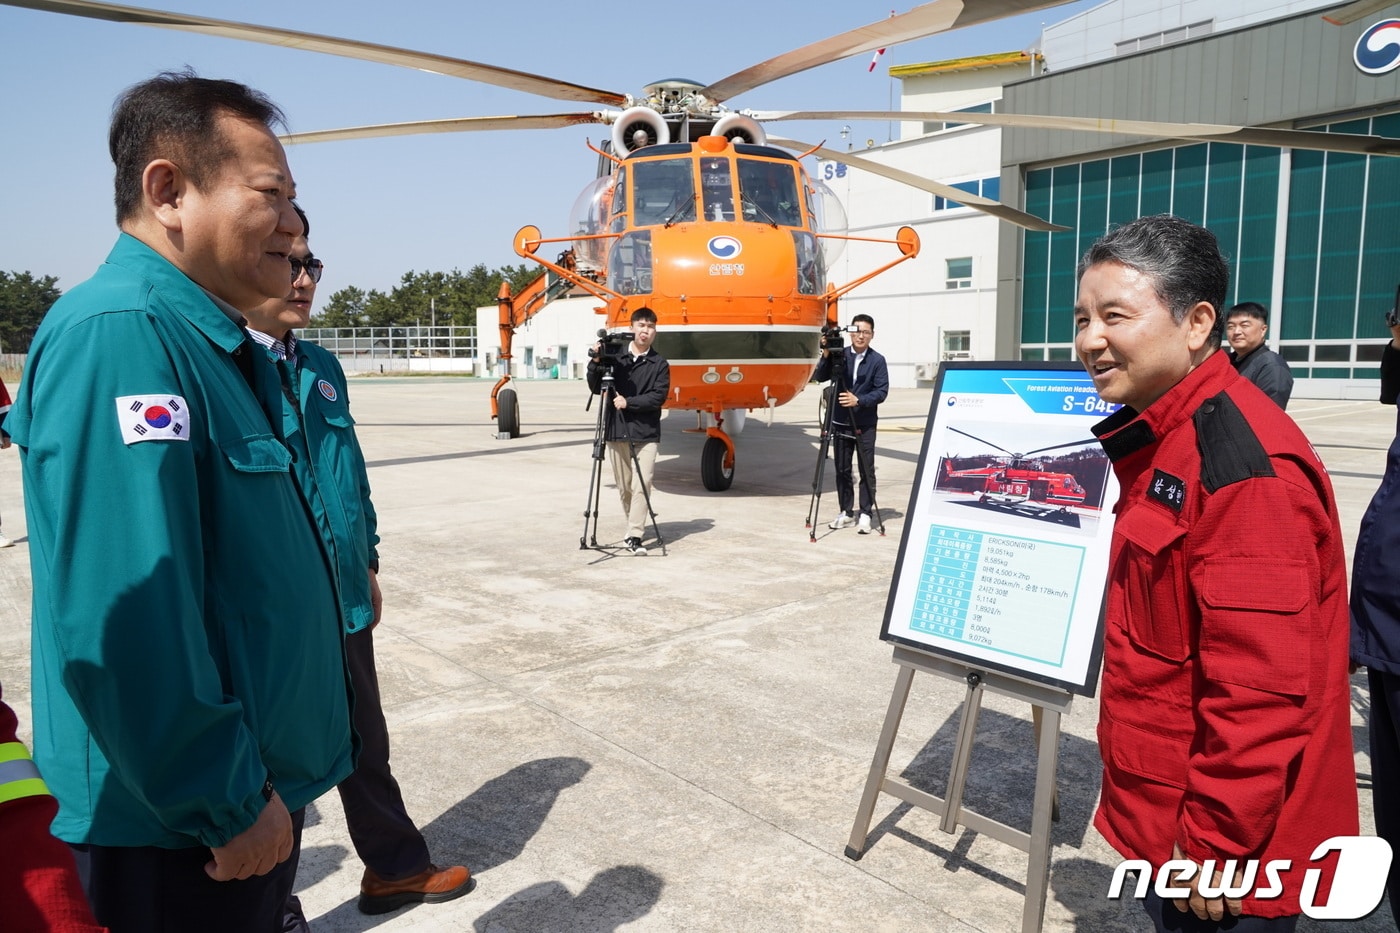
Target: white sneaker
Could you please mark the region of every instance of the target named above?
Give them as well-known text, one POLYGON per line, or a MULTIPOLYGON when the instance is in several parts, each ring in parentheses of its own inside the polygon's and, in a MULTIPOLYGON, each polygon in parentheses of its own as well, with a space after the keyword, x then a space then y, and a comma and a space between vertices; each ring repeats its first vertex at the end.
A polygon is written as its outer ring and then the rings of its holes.
POLYGON ((837 530, 845 528, 855 524, 855 521, 851 515, 844 512, 840 514, 828 524, 828 529, 837 530))
POLYGON ((870 534, 872 530, 871 523, 871 518, 869 514, 865 513, 861 513, 859 517, 857 530, 859 534, 864 535, 870 534))
POLYGON ((9 539, 2 534, 0 534, 0 548, 7 548, 12 547, 16 544, 13 540, 9 539))

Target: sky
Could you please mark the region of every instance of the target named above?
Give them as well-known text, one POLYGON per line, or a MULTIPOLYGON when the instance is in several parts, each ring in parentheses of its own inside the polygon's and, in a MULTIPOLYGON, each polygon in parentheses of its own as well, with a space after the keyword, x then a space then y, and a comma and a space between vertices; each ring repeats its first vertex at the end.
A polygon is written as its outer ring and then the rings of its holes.
MULTIPOLYGON (((264 45, 0 6, 0 270, 56 276, 65 291, 90 275, 116 240, 106 135, 112 102, 123 89, 161 70, 191 66, 202 76, 236 79, 264 91, 285 111, 292 131, 452 117, 589 111, 596 105, 553 100, 416 70, 264 45)), ((609 128, 594 125, 564 129, 440 134, 289 146, 289 161, 312 226, 311 247, 326 263, 325 294, 351 285, 388 291, 407 273, 521 263, 510 245, 518 228, 533 223, 548 237, 566 235, 571 205, 593 176, 597 160, 584 141, 600 142, 609 128)), ((888 16, 891 8, 871 0, 780 5, 747 0, 713 0, 677 14, 678 5, 635 6, 537 0, 527 3, 426 0, 347 4, 334 0, 160 0, 156 8, 429 51, 639 96, 643 85, 665 78, 688 78, 706 84, 774 56, 888 16)), ((872 74, 868 52, 771 83, 726 102, 733 109, 898 109, 898 82, 887 75, 888 66, 1035 47, 1043 24, 1057 22, 1095 4, 1083 1, 890 48, 872 74)), ((840 146, 840 122, 778 124, 777 135, 840 146)), ((852 139, 886 141, 898 126, 852 122, 852 139)))

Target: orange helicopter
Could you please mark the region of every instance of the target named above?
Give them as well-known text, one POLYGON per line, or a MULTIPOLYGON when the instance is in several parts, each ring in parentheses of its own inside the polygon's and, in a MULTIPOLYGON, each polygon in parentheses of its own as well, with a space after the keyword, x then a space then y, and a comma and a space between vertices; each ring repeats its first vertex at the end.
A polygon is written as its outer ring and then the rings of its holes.
POLYGON ((845 239, 845 229, 844 210, 829 189, 803 169, 800 159, 814 155, 897 181, 1034 231, 1067 229, 1002 204, 867 158, 765 133, 764 122, 832 120, 945 121, 1125 134, 1151 138, 1202 139, 1389 155, 1400 153, 1400 142, 1379 137, 1207 124, 1175 124, 1089 117, 887 111, 734 111, 723 102, 770 82, 848 57, 948 31, 1057 5, 1066 0, 937 0, 761 62, 711 84, 681 80, 653 82, 640 98, 489 64, 331 36, 88 0, 0 0, 3 5, 250 41, 407 67, 538 95, 617 108, 581 112, 427 120, 290 134, 283 142, 306 143, 428 133, 560 128, 586 124, 609 125, 612 137, 598 148, 598 174, 576 203, 569 236, 547 239, 532 225, 515 234, 515 250, 548 270, 517 295, 503 287, 499 302, 502 353, 508 371, 493 388, 491 409, 500 436, 518 437, 521 412, 508 370, 512 334, 554 298, 575 287, 598 298, 610 329, 623 330, 632 310, 646 304, 659 316, 658 350, 671 361, 673 393, 666 406, 699 411, 707 440, 702 453, 702 479, 711 491, 728 488, 733 478, 736 435, 748 410, 771 409, 800 393, 816 365, 821 330, 837 321, 839 298, 875 276, 918 255, 919 238, 903 226, 888 242, 897 256, 846 284, 828 282, 826 272, 845 239), (543 245, 570 243, 553 262, 537 255, 543 245))
POLYGON ((980 486, 974 506, 1079 528, 1079 514, 1070 508, 1090 506, 1096 510, 1103 502, 1087 502, 1090 492, 1074 475, 1049 469, 1034 455, 1067 447, 1083 447, 1100 442, 1092 437, 1061 444, 1053 444, 1020 454, 949 424, 948 429, 1001 452, 1005 457, 987 457, 995 461, 969 469, 956 469, 951 453, 939 463, 938 486, 959 487, 958 481, 978 481, 980 486))
MULTIPOLYGON (((600 299, 610 327, 622 330, 636 307, 651 307, 661 325, 655 346, 671 365, 671 393, 666 406, 709 414, 700 472, 706 489, 717 491, 730 487, 735 463, 734 426, 741 428, 745 411, 784 405, 807 385, 817 360, 822 329, 836 324, 838 299, 869 279, 919 254, 919 240, 912 228, 902 227, 891 244, 898 250, 893 260, 841 286, 827 281, 822 239, 844 239, 839 233, 824 233, 824 219, 840 209, 828 190, 805 173, 798 156, 768 145, 761 126, 737 113, 701 130, 694 142, 669 142, 668 125, 649 109, 615 125, 612 152, 599 151, 612 168, 584 193, 575 211, 571 249, 554 262, 536 255, 542 245, 562 241, 542 238, 537 227, 526 226, 514 238, 517 253, 600 299)), ((533 302, 532 286, 516 297, 503 284, 500 301, 502 360, 509 361, 512 332, 531 312, 516 314, 517 301, 533 302)), ((519 431, 518 404, 507 373, 492 390, 493 412, 503 433, 519 431)))
POLYGON ((1067 516, 1069 506, 1084 506, 1088 493, 1084 486, 1070 473, 1047 470, 1033 455, 1064 448, 1085 447, 1099 442, 1093 438, 1052 445, 1023 453, 1013 452, 991 442, 950 425, 948 429, 1001 452, 1007 456, 997 458, 998 462, 969 469, 954 469, 952 457, 945 458, 945 470, 941 480, 977 479, 983 481, 976 502, 982 506, 1040 518, 1067 516))

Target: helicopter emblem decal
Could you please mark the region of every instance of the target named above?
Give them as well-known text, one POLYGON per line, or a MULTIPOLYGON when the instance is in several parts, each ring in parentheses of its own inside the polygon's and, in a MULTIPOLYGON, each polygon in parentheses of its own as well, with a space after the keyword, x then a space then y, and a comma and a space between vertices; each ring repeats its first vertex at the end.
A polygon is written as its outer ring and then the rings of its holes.
POLYGON ((729 236, 714 236, 708 242, 707 247, 711 255, 719 259, 732 259, 738 256, 742 251, 742 243, 736 238, 729 236))

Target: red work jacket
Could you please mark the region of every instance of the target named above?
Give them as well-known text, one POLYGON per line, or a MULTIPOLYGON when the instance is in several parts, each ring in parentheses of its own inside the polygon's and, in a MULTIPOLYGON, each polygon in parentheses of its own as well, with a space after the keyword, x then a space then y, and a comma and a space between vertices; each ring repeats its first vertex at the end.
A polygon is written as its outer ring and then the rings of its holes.
MULTIPOLYGON (((1347 588, 1344 552, 1333 493, 1323 464, 1294 422, 1270 399, 1232 369, 1224 352, 1216 352, 1141 414, 1125 408, 1095 427, 1120 483, 1111 556, 1098 739, 1105 768, 1096 826, 1120 854, 1158 866, 1172 858, 1175 843, 1189 859, 1291 859, 1282 897, 1245 899, 1244 914, 1268 917, 1297 915, 1302 881, 1314 848, 1329 837, 1359 832, 1349 701, 1347 588)), ((1315 903, 1326 903, 1328 873, 1315 903)))
POLYGON ((17 717, 8 705, 0 701, 0 760, 11 767, 0 770, 0 927, 11 933, 105 933, 105 928, 97 925, 81 888, 73 855, 66 845, 50 835, 49 825, 58 809, 56 800, 22 767, 31 764, 28 754, 17 742, 17 717))

